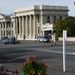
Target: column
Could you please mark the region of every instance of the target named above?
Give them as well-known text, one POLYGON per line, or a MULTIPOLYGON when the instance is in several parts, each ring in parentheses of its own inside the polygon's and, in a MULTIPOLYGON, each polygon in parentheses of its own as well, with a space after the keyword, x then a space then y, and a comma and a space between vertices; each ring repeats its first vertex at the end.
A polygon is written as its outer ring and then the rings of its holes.
POLYGON ((26 17, 24 15, 24 35, 26 35, 26 17))
POLYGON ((33 37, 35 40, 35 30, 36 20, 36 16, 34 14, 33 26, 33 37))
POLYGON ((21 32, 22 26, 21 28, 22 22, 21 21, 21 17, 19 17, 19 32, 21 36, 22 30, 21 32))
POLYGON ((1 31, 1 38, 2 36, 2 21, 1 23, 1 27, 0 25, 1 31))
POLYGON ((17 37, 18 31, 18 26, 17 28, 18 24, 18 17, 15 17, 15 25, 13 25, 14 29, 15 36, 17 37))
POLYGON ((30 32, 29 27, 29 22, 30 18, 28 14, 27 21, 27 27, 28 31, 27 32, 28 34, 27 35, 29 40, 29 33, 30 35, 29 30, 30 32))
POLYGON ((20 18, 20 37, 22 40, 22 15, 20 18))
POLYGON ((2 35, 4 38, 4 25, 2 21, 2 35))
POLYGON ((44 36, 43 24, 43 15, 41 15, 41 35, 44 36))
POLYGON ((15 21, 15 17, 13 20, 12 29, 13 33, 12 31, 12 35, 16 37, 17 39, 17 33, 14 31, 17 30, 17 27, 15 30, 15 25, 16 25, 15 21))
POLYGON ((7 35, 7 26, 6 25, 7 25, 5 21, 5 35, 6 37, 7 35))
POLYGON ((22 37, 24 40, 24 27, 25 29, 24 24, 24 16, 22 16, 22 37))
POLYGON ((1 38, 1 21, 0 23, 0 40, 1 38))
POLYGON ((12 34, 13 29, 12 24, 14 23, 10 22, 11 34, 11 36, 13 36, 13 32, 12 34))
POLYGON ((37 36, 37 16, 34 17, 36 17, 35 22, 35 39, 37 36))
POLYGON ((33 36, 33 15, 31 15, 31 39, 33 36))
POLYGON ((26 37, 26 17, 24 15, 24 40, 26 37))
POLYGON ((22 34, 24 34, 24 16, 22 16, 22 34))
POLYGON ((27 30, 28 32, 27 25, 27 17, 26 15, 26 20, 25 24, 26 26, 25 30, 26 34, 26 39, 27 37, 27 30))
POLYGON ((5 35, 5 22, 3 22, 4 30, 4 37, 5 35))
POLYGON ((28 17, 30 17, 29 26, 29 37, 31 40, 31 23, 32 25, 31 20, 31 15, 28 17))

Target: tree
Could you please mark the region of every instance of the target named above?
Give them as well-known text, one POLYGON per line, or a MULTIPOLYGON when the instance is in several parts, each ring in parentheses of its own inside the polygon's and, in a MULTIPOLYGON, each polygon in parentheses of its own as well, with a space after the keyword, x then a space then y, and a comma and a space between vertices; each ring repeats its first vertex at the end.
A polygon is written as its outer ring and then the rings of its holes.
POLYGON ((55 25, 54 29, 55 27, 56 33, 59 35, 57 36, 62 36, 62 34, 63 30, 67 30, 68 37, 69 36, 75 36, 75 17, 69 16, 70 17, 66 17, 64 20, 60 20, 60 19, 56 21, 55 25))

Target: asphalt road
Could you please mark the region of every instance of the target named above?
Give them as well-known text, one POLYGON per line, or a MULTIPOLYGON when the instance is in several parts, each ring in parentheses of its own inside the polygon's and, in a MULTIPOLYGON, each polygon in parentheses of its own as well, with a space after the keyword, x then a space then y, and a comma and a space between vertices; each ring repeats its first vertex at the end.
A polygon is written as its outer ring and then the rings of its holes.
POLYGON ((9 45, 5 45, 0 42, 0 63, 7 67, 9 69, 13 71, 14 70, 19 69, 20 72, 21 68, 21 65, 25 59, 26 57, 33 56, 33 55, 37 57, 35 58, 40 61, 45 60, 48 62, 48 69, 47 71, 48 75, 61 75, 59 74, 64 75, 75 75, 75 42, 67 42, 66 45, 66 70, 68 70, 64 73, 63 74, 62 65, 62 50, 63 50, 62 46, 62 42, 58 42, 56 46, 51 47, 50 44, 51 43, 43 43, 36 41, 21 41, 21 43, 19 44, 12 45, 14 44, 9 45))

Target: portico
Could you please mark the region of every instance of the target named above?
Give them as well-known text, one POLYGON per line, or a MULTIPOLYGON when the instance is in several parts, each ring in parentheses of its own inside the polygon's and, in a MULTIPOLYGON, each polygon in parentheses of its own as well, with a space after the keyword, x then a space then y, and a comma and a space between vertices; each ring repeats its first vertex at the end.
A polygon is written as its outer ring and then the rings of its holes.
POLYGON ((2 37, 13 36, 13 29, 11 23, 10 16, 6 15, 0 14, 0 40, 2 37), (7 18, 7 19, 6 20, 6 18, 7 18))
POLYGON ((16 23, 15 21, 16 25, 15 23, 16 27, 15 25, 16 29, 15 32, 16 32, 18 39, 34 39, 36 34, 37 34, 37 27, 36 20, 36 16, 32 15, 28 15, 24 16, 20 16, 16 17, 16 21, 15 19, 16 23), (36 24, 36 25, 35 26, 35 24, 36 24))

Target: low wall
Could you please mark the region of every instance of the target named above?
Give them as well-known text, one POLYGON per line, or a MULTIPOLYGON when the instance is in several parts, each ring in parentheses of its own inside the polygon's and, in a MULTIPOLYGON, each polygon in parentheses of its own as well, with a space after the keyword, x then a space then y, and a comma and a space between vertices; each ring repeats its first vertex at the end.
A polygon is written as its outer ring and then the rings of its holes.
MULTIPOLYGON (((74 41, 75 43, 75 37, 67 37, 67 41, 74 41)), ((59 41, 62 41, 64 39, 61 37, 59 37, 59 41)))

